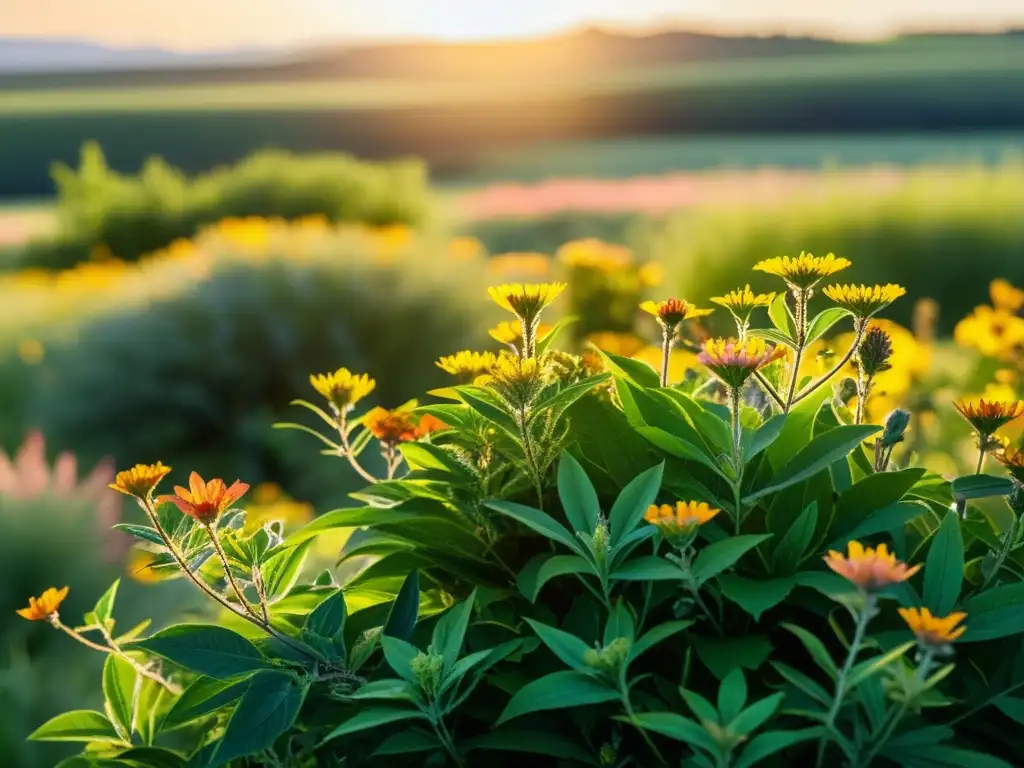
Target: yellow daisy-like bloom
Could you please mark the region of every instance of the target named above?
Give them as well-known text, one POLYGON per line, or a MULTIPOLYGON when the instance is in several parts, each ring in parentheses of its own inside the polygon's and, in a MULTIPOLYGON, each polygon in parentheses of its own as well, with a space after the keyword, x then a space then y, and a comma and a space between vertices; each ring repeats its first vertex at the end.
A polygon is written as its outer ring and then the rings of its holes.
POLYGON ((605 272, 614 272, 628 267, 632 262, 632 253, 628 248, 607 243, 598 239, 589 238, 569 242, 562 245, 556 253, 556 258, 569 268, 590 269, 605 272))
POLYGON ((722 296, 710 298, 711 301, 724 307, 740 320, 745 323, 755 308, 770 306, 776 295, 774 292, 763 294, 754 294, 749 284, 740 289, 736 289, 722 296))
POLYGON ((834 550, 830 551, 824 559, 829 568, 850 581, 861 589, 867 591, 876 591, 889 585, 906 581, 920 569, 920 565, 910 566, 896 559, 895 554, 889 552, 885 543, 881 544, 876 548, 865 547, 855 540, 848 543, 848 557, 834 550))
POLYGON ((338 412, 343 413, 354 407, 356 403, 374 390, 376 382, 366 374, 352 374, 347 368, 339 368, 336 372, 309 376, 312 385, 338 412))
POLYGON ((851 262, 844 258, 836 257, 831 253, 823 257, 818 257, 802 251, 798 257, 783 256, 760 261, 752 268, 781 278, 793 287, 800 288, 808 288, 813 286, 825 277, 832 275, 850 266, 851 262))
POLYGON ((522 410, 531 405, 544 386, 543 373, 540 362, 535 358, 524 359, 507 354, 499 357, 491 372, 489 386, 515 410, 522 410))
POLYGON ((850 311, 853 315, 859 318, 868 318, 887 306, 906 293, 905 288, 892 283, 884 285, 831 285, 824 288, 822 292, 839 306, 850 311))
POLYGON ((673 297, 660 302, 646 301, 639 305, 640 309, 655 317, 662 326, 668 329, 673 329, 683 321, 693 319, 711 314, 714 309, 700 309, 684 300, 673 297))
POLYGON ((1016 448, 1008 447, 1001 452, 996 454, 997 460, 1001 462, 1011 475, 1019 482, 1024 484, 1024 451, 1016 448))
POLYGON ((976 308, 971 314, 959 321, 954 330, 954 340, 961 346, 976 349, 987 357, 1006 360, 1016 360, 1024 349, 1024 318, 1003 307, 995 308, 983 305, 976 308))
POLYGON ((941 646, 951 643, 964 634, 967 628, 963 626, 957 626, 967 617, 965 612, 954 612, 943 618, 933 616, 927 608, 899 608, 898 612, 913 633, 921 645, 934 646, 941 646))
POLYGON ((531 325, 542 311, 568 287, 565 283, 549 283, 529 284, 516 283, 489 287, 488 292, 491 299, 501 307, 515 314, 527 325, 531 325))
POLYGON ((1018 315, 1024 307, 1024 290, 1019 289, 1006 280, 1001 278, 993 281, 990 285, 990 294, 993 307, 1018 315))
POLYGON ((678 501, 674 506, 669 504, 657 505, 650 505, 644 515, 646 521, 661 528, 680 529, 703 525, 715 517, 722 510, 712 507, 706 502, 687 501, 689 502, 678 501))
POLYGON ((697 359, 707 367, 730 388, 737 389, 756 371, 785 356, 785 349, 773 347, 760 338, 753 338, 742 341, 731 339, 717 338, 705 342, 697 359))
POLYGON ((446 372, 466 382, 471 382, 480 376, 488 374, 497 361, 497 356, 491 352, 480 352, 468 350, 464 350, 452 355, 441 357, 435 364, 446 372))
POLYGON ((60 589, 52 587, 45 590, 39 598, 29 597, 29 607, 16 610, 17 614, 26 619, 34 621, 47 620, 58 613, 59 607, 69 593, 69 588, 66 586, 60 589))
POLYGON ((1001 427, 1024 414, 1024 401, 988 401, 981 399, 976 404, 963 400, 954 403, 954 407, 977 431, 981 436, 989 436, 993 434, 1001 427))
POLYGON ((171 468, 166 466, 161 461, 151 465, 139 464, 130 469, 118 472, 113 483, 109 484, 110 488, 121 493, 143 500, 149 499, 153 491, 163 478, 171 472, 171 468))

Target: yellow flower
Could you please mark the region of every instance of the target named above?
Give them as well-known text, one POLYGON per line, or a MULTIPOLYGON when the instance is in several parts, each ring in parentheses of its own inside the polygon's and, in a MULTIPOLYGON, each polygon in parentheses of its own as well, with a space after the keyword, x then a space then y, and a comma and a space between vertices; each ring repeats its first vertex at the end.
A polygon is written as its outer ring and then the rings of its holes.
MULTIPOLYGON (((521 323, 517 320, 512 321, 503 321, 489 331, 490 336, 501 343, 509 345, 517 349, 522 345, 522 338, 521 323)), ((551 332, 553 326, 541 323, 537 327, 537 340, 542 340, 551 332)))
POLYGON ((976 404, 963 400, 953 403, 956 409, 977 431, 982 436, 991 436, 1001 427, 1024 414, 1024 401, 1004 401, 992 402, 981 399, 976 404))
POLYGON ((1011 447, 1007 447, 1001 452, 996 454, 997 460, 1001 462, 1012 476, 1020 483, 1024 484, 1024 451, 1011 447))
POLYGON ((880 544, 876 549, 863 547, 857 540, 848 543, 848 557, 832 549, 824 559, 829 568, 865 591, 873 591, 881 589, 889 585, 906 581, 920 569, 920 565, 909 567, 904 563, 897 560, 894 554, 889 552, 885 544, 880 544))
POLYGON ((20 342, 18 346, 18 354, 22 361, 28 365, 37 365, 43 360, 45 353, 45 349, 42 343, 36 339, 25 339, 20 342))
POLYGON ((714 309, 700 309, 679 298, 672 297, 660 302, 646 301, 639 305, 641 310, 655 317, 664 328, 673 329, 683 321, 693 319, 711 314, 714 309))
POLYGON ((943 618, 933 616, 927 608, 899 608, 898 612, 922 645, 939 646, 951 643, 961 636, 968 629, 963 626, 958 626, 966 617, 966 613, 960 612, 955 612, 943 618))
POLYGON ((906 293, 905 288, 892 283, 884 285, 833 285, 825 287, 822 292, 839 306, 848 310, 855 316, 859 318, 869 318, 906 293))
POLYGON ((152 465, 138 464, 130 469, 118 472, 113 483, 109 484, 110 488, 126 495, 132 496, 141 500, 148 500, 156 487, 165 476, 170 473, 171 468, 158 462, 152 465))
POLYGON ((707 367, 730 388, 737 389, 756 371, 785 356, 785 350, 778 347, 772 347, 759 338, 752 338, 742 341, 731 339, 717 338, 705 342, 697 359, 707 367))
POLYGON ((649 261, 640 266, 637 275, 642 286, 649 287, 656 287, 661 285, 664 280, 664 271, 661 264, 653 261, 649 261))
POLYGON ((755 294, 748 283, 744 288, 731 291, 723 296, 711 298, 711 301, 727 309, 742 322, 745 323, 754 309, 760 307, 769 307, 776 296, 775 292, 764 294, 755 294))
POLYGON ((602 331, 590 334, 586 338, 586 342, 608 353, 625 357, 631 357, 637 353, 646 346, 643 340, 635 334, 630 332, 624 333, 609 331, 602 331))
POLYGON ((1024 307, 1024 291, 1014 286, 1008 281, 1004 279, 996 279, 990 285, 990 293, 993 307, 1013 313, 1019 313, 1024 307))
POLYGON ((793 287, 800 288, 808 288, 814 286, 822 279, 850 266, 851 262, 844 258, 837 258, 831 253, 823 257, 817 257, 802 251, 798 257, 783 256, 760 261, 752 268, 781 278, 793 287))
POLYGON ((500 355, 491 373, 490 387, 515 410, 523 410, 529 406, 540 392, 544 384, 540 362, 535 358, 524 359, 508 354, 500 355))
POLYGON ((343 413, 351 409, 360 400, 375 389, 375 381, 366 374, 353 375, 347 368, 339 368, 336 372, 309 376, 312 385, 338 412, 343 413))
POLYGON ((659 505, 650 505, 645 513, 645 521, 663 528, 686 528, 705 524, 717 515, 722 510, 712 507, 706 502, 687 501, 689 502, 677 501, 674 507, 668 504, 659 505))
POLYGON ((550 272, 551 262, 548 256, 540 253, 506 253, 491 257, 488 262, 488 268, 496 275, 524 275, 545 276, 550 272))
POLYGON ((458 261, 465 261, 477 259, 484 254, 484 247, 480 240, 474 237, 467 237, 463 236, 454 238, 449 242, 448 255, 450 259, 458 261))
POLYGON ((380 442, 393 445, 398 443, 411 441, 416 439, 417 420, 412 413, 399 409, 389 410, 376 406, 363 417, 363 426, 371 432, 380 442))
POLYGON ((490 352, 479 352, 468 350, 464 350, 452 355, 441 357, 436 363, 442 370, 467 382, 473 381, 478 377, 489 373, 497 361, 497 356, 490 352))
POLYGON ((517 315, 521 321, 528 326, 532 326, 539 314, 567 288, 566 283, 551 283, 529 284, 516 283, 489 287, 488 292, 491 299, 501 307, 517 315))
POLYGON ((629 249, 591 238, 572 241, 564 244, 556 253, 556 258, 569 268, 590 269, 606 272, 614 272, 628 267, 632 262, 632 254, 629 249))
POLYGON ((979 306, 969 315, 961 320, 954 329, 954 340, 962 346, 976 349, 987 357, 1006 360, 1015 360, 1024 350, 1024 318, 1002 307, 998 308, 979 306))
POLYGON ((59 607, 69 593, 69 589, 66 585, 61 590, 53 587, 46 589, 39 598, 29 597, 29 607, 16 610, 17 614, 26 619, 36 621, 49 619, 57 614, 59 607))

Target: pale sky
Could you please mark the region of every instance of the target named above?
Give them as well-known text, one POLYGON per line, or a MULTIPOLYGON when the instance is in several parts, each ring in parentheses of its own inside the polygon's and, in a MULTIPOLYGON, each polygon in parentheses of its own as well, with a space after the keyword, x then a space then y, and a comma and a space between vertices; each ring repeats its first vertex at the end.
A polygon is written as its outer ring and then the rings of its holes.
POLYGON ((899 29, 929 27, 990 29, 1009 25, 1024 26, 1024 0, 0 0, 0 37, 31 36, 86 38, 118 46, 153 45, 178 49, 197 49, 288 45, 340 39, 422 36, 458 40, 521 36, 547 33, 590 23, 636 27, 660 25, 719 29, 741 32, 813 32, 846 36, 883 36, 899 29))

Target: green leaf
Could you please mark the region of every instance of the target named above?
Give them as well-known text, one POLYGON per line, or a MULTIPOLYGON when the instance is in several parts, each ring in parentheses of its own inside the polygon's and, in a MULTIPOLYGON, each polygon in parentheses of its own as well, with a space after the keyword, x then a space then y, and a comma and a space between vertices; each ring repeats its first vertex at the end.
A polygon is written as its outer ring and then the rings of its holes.
POLYGON ((447 611, 435 625, 432 637, 432 644, 434 652, 442 655, 444 659, 444 671, 446 676, 459 657, 476 598, 475 587, 468 598, 447 611))
POLYGON ((743 503, 750 504, 764 496, 778 491, 807 479, 826 469, 835 461, 846 456, 866 439, 881 430, 881 427, 870 425, 843 425, 819 435, 797 452, 795 456, 773 476, 771 483, 746 497, 743 503))
POLYGON ((125 740, 119 735, 111 722, 101 713, 88 710, 76 710, 63 713, 49 720, 29 735, 28 739, 38 741, 52 741, 120 744, 126 744, 125 740))
POLYGON ((664 640, 693 625, 693 620, 682 620, 680 621, 670 621, 659 624, 643 635, 631 646, 629 653, 629 662, 634 660, 664 640))
POLYGON ((838 321, 851 314, 848 310, 837 307, 832 307, 822 311, 809 322, 805 341, 805 345, 809 345, 827 333, 838 321))
POLYGON ((545 398, 533 409, 532 414, 529 418, 528 423, 532 423, 546 413, 557 419, 574 403, 582 398, 602 382, 610 378, 610 374, 604 373, 589 377, 571 385, 561 387, 553 397, 545 398))
POLYGON ((790 526, 777 545, 773 553, 773 569, 784 574, 790 574, 797 570, 812 541, 816 529, 818 518, 818 507, 816 501, 812 501, 790 526))
POLYGON ((119 584, 120 579, 116 579, 106 591, 99 599, 93 608, 92 612, 96 618, 97 623, 105 625, 111 620, 113 608, 119 584))
POLYGON ((580 555, 585 554, 577 539, 567 530, 553 518, 540 510, 511 502, 493 500, 485 501, 485 506, 514 519, 536 532, 571 549, 580 555))
POLYGON ((409 719, 426 719, 425 715, 417 709, 402 709, 391 707, 375 707, 359 711, 356 715, 340 725, 328 734, 321 743, 346 735, 409 719))
POLYGON ((640 474, 626 485, 619 494, 614 503, 609 514, 609 526, 612 546, 614 547, 622 541, 624 537, 633 531, 650 505, 654 503, 661 486, 664 468, 664 461, 640 474))
POLYGON ((186 768, 187 762, 185 758, 179 754, 170 750, 151 746, 143 746, 129 749, 117 755, 117 765, 125 764, 140 768, 186 768))
POLYGON ((721 715, 721 723, 730 723, 744 708, 747 698, 747 685, 741 667, 737 667, 728 674, 722 681, 719 687, 717 702, 718 711, 721 715))
POLYGON ((781 434, 787 419, 786 414, 776 414, 759 427, 755 433, 745 452, 744 461, 748 462, 773 444, 781 434))
POLYGON ((834 680, 838 675, 838 671, 834 662, 824 645, 819 639, 802 627, 787 623, 782 623, 781 626, 795 635, 801 642, 810 654, 815 663, 822 669, 834 680))
POLYGON ((473 479, 469 470, 455 458, 453 454, 438 445, 422 442, 407 442, 399 444, 399 449, 411 470, 432 470, 452 475, 451 482, 465 482, 473 479))
POLYGON ((827 708, 832 704, 832 694, 828 692, 812 679, 801 672, 781 662, 772 662, 772 665, 784 679, 796 688, 827 708))
POLYGON ((542 587, 550 580, 558 576, 572 574, 588 574, 596 576, 593 565, 585 559, 575 555, 546 555, 538 561, 538 567, 529 571, 525 568, 519 574, 518 585, 521 592, 531 603, 535 602, 542 587))
POLYGON ((547 675, 531 682, 516 692, 497 721, 498 726, 516 717, 532 712, 556 709, 563 709, 618 700, 619 694, 610 684, 603 682, 592 676, 573 670, 564 670, 547 675))
POLYGON ((692 635, 690 638, 700 660, 705 664, 715 677, 721 680, 738 665, 752 671, 758 669, 770 655, 773 647, 771 643, 766 637, 755 635, 747 635, 720 637, 704 637, 692 635))
POLYGON ((727 481, 731 481, 728 475, 719 467, 718 463, 701 448, 660 428, 649 426, 637 426, 636 431, 654 445, 674 457, 699 463, 727 481))
MULTIPOLYGON (((720 720, 718 713, 714 705, 702 696, 694 691, 689 690, 684 687, 680 687, 679 691, 686 704, 696 717, 701 721, 708 721, 718 724, 720 720)), ((735 669, 730 671, 726 677, 733 674, 735 669)))
POLYGON ((761 328, 751 329, 747 332, 751 336, 762 338, 770 341, 777 345, 780 345, 795 349, 796 343, 784 333, 775 329, 761 328))
POLYGON ((674 713, 662 712, 645 712, 636 714, 635 718, 631 721, 634 725, 648 731, 652 731, 687 744, 698 746, 714 754, 718 754, 718 746, 707 731, 695 722, 674 713))
POLYGON ((741 577, 734 574, 724 574, 719 577, 718 585, 724 596, 737 604, 753 617, 755 622, 759 621, 762 614, 784 601, 796 584, 794 580, 785 578, 754 580, 741 577))
POLYGON ((373 753, 373 756, 379 756, 417 753, 442 748, 442 744, 436 735, 428 731, 415 728, 411 728, 391 734, 381 743, 373 753))
POLYGON ((108 715, 117 729, 129 740, 133 729, 134 700, 137 674, 131 663, 121 656, 109 654, 104 663, 102 678, 102 688, 108 715))
POLYGON ((598 350, 599 354, 605 363, 605 367, 616 377, 623 377, 645 388, 659 387, 660 383, 659 373, 647 363, 598 350))
POLYGON ((769 307, 768 312, 769 317, 773 325, 790 340, 790 344, 792 347, 792 340, 796 338, 796 334, 794 326, 787 303, 787 293, 784 291, 778 294, 769 307))
POLYGON ((693 563, 692 574, 695 580, 700 584, 730 568, 746 553, 764 541, 771 538, 771 534, 746 535, 733 536, 711 544, 701 549, 693 563))
POLYGON ((772 731, 761 734, 753 738, 746 746, 734 764, 734 768, 750 768, 760 763, 763 759, 794 745, 802 742, 820 738, 823 732, 822 728, 816 727, 793 731, 772 731))
POLYGON ((530 753, 572 760, 593 766, 600 764, 578 744, 559 734, 538 731, 534 728, 526 729, 506 726, 472 738, 461 743, 466 752, 478 749, 530 753))
POLYGON ((856 664, 849 673, 847 684, 847 690, 852 690, 862 682, 880 672, 902 656, 916 644, 912 641, 896 647, 885 653, 856 664))
POLYGON ((1017 698, 1007 695, 1002 695, 993 700, 993 705, 1002 713, 1019 724, 1024 725, 1024 699, 1017 698))
POLYGON ((943 744, 937 745, 921 745, 910 748, 893 748, 891 744, 886 746, 881 753, 899 765, 908 768, 1013 768, 1011 764, 990 755, 965 749, 956 748, 943 744))
POLYGON ((170 730, 212 713, 234 702, 242 696, 248 686, 248 678, 232 681, 224 681, 204 676, 196 679, 178 698, 165 716, 160 727, 162 731, 170 730))
POLYGON ((408 642, 399 638, 383 635, 380 639, 385 658, 395 673, 407 681, 416 683, 417 679, 412 670, 411 663, 420 653, 419 649, 408 642))
POLYGON ((682 580, 686 575, 678 565, 664 558, 653 556, 644 556, 630 560, 613 572, 610 576, 611 580, 628 581, 660 581, 664 580, 673 581, 682 580))
POLYGON ((584 656, 590 649, 585 642, 574 635, 564 631, 527 618, 527 622, 546 646, 563 662, 574 669, 581 671, 589 671, 590 667, 584 663, 584 656))
POLYGON ((957 644, 985 641, 1024 633, 1024 582, 990 588, 963 603, 962 610, 968 614, 967 631, 958 639, 957 644))
POLYGON ((165 547, 166 543, 154 527, 131 524, 119 523, 112 526, 114 530, 123 531, 143 541, 165 547))
POLYGON ((393 637, 407 641, 411 638, 417 620, 420 600, 420 588, 418 571, 413 570, 405 579, 391 608, 382 630, 383 635, 393 637))
POLYGON ((268 663, 253 644, 247 639, 233 631, 221 626, 197 624, 181 624, 169 627, 144 640, 136 642, 133 646, 158 655, 186 669, 217 679, 225 679, 267 667, 268 663))
POLYGON ((951 488, 954 497, 956 501, 1001 496, 1009 496, 1013 490, 1013 483, 1011 479, 1004 477, 997 477, 984 474, 977 474, 957 478, 952 481, 951 488))
POLYGON ((343 630, 346 618, 346 607, 342 591, 338 590, 318 604, 316 608, 307 615, 303 627, 303 632, 326 638, 333 638, 343 630))
POLYGON ((896 502, 895 503, 874 512, 860 522, 853 530, 846 533, 829 544, 828 549, 843 549, 849 541, 858 539, 884 532, 893 532, 902 529, 905 525, 922 516, 931 514, 928 506, 920 501, 896 502))
POLYGON ((279 736, 292 726, 302 705, 307 689, 293 674, 279 671, 263 670, 252 676, 245 691, 231 715, 210 765, 225 765, 233 760, 259 752, 272 746, 279 736))
POLYGON ((618 638, 624 638, 632 644, 635 639, 635 620, 626 602, 621 598, 616 601, 607 621, 603 637, 603 643, 606 647, 618 638))
POLYGON ((850 533, 863 523, 871 513, 888 508, 903 498, 923 476, 924 470, 919 467, 893 472, 882 472, 869 474, 842 492, 837 502, 833 521, 829 532, 831 539, 842 544, 851 537, 850 533))
POLYGON ((823 404, 830 398, 832 391, 830 387, 824 386, 811 393, 791 408, 780 435, 767 451, 771 466, 777 470, 810 441, 814 434, 814 427, 823 404))
POLYGON ((729 727, 737 733, 746 735, 761 727, 766 721, 774 715, 784 698, 784 693, 777 693, 756 702, 739 714, 729 723, 729 727))
POLYGON ((407 680, 389 679, 383 679, 365 683, 353 693, 347 695, 348 699, 357 701, 362 700, 396 700, 415 701, 418 690, 417 686, 407 680))
POLYGON ((457 394, 464 403, 490 423, 499 428, 507 435, 518 440, 518 429, 509 414, 496 404, 491 402, 492 396, 487 391, 477 387, 458 387, 457 394))
POLYGON ((300 574, 307 555, 315 540, 314 538, 309 538, 294 546, 287 547, 273 554, 261 564, 261 570, 268 602, 272 604, 287 594, 294 586, 300 574))
POLYGON ((925 604, 935 616, 946 616, 952 611, 958 600, 962 585, 964 566, 964 548, 959 526, 959 514, 954 510, 948 510, 930 546, 924 569, 923 599, 925 604))
POLYGON ((596 529, 600 512, 600 503, 596 492, 584 469, 569 452, 563 452, 560 458, 557 473, 557 484, 559 496, 568 521, 575 532, 590 534, 596 529))

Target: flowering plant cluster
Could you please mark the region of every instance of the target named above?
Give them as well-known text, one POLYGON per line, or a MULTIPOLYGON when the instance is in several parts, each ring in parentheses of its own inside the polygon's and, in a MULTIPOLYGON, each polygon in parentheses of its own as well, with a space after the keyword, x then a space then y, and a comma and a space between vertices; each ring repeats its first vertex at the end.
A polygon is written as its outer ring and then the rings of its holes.
POLYGON ((437 361, 455 383, 431 393, 439 402, 360 410, 376 382, 344 368, 310 378, 325 405, 296 401, 324 422, 326 433, 299 425, 367 481, 351 503, 288 533, 275 520, 246 525, 246 483, 190 476, 188 485, 157 493, 171 469, 159 463, 120 472, 112 487, 137 501, 147 524, 119 525, 155 551, 151 568, 186 578, 218 613, 207 621, 115 632, 115 584, 77 626, 61 615, 68 588, 48 589, 20 612, 107 656, 103 677, 104 711, 70 711, 42 725, 31 738, 86 743, 71 766, 575 766, 682 765, 709 768, 800 765, 1011 766, 1019 759, 1021 741, 1007 725, 1024 722, 1024 610, 1024 459, 995 436, 1024 413, 1021 401, 961 401, 956 407, 977 433, 978 472, 950 479, 914 466, 903 445, 911 417, 899 409, 875 425, 863 403, 890 360, 892 341, 871 319, 905 292, 900 286, 828 285, 819 291, 832 305, 813 315, 810 302, 820 283, 850 265, 846 259, 803 255, 764 260, 754 268, 782 279, 778 294, 754 294, 748 286, 710 300, 735 320, 736 337, 704 339, 697 354, 706 378, 675 381, 669 363, 686 324, 711 312, 678 297, 641 305, 662 330, 661 367, 592 347, 576 354, 553 347, 564 325, 542 322, 567 285, 510 283, 490 288, 489 295, 510 317, 491 334, 506 347, 498 353, 465 349, 437 361), (340 584, 332 570, 308 574, 303 563, 318 534, 357 528, 339 556, 355 575, 340 584), (805 376, 800 362, 818 340, 843 321, 853 322, 848 346, 822 375, 805 376), (852 360, 858 372, 849 397, 839 374, 852 360), (757 326, 764 310, 772 327, 757 326))

